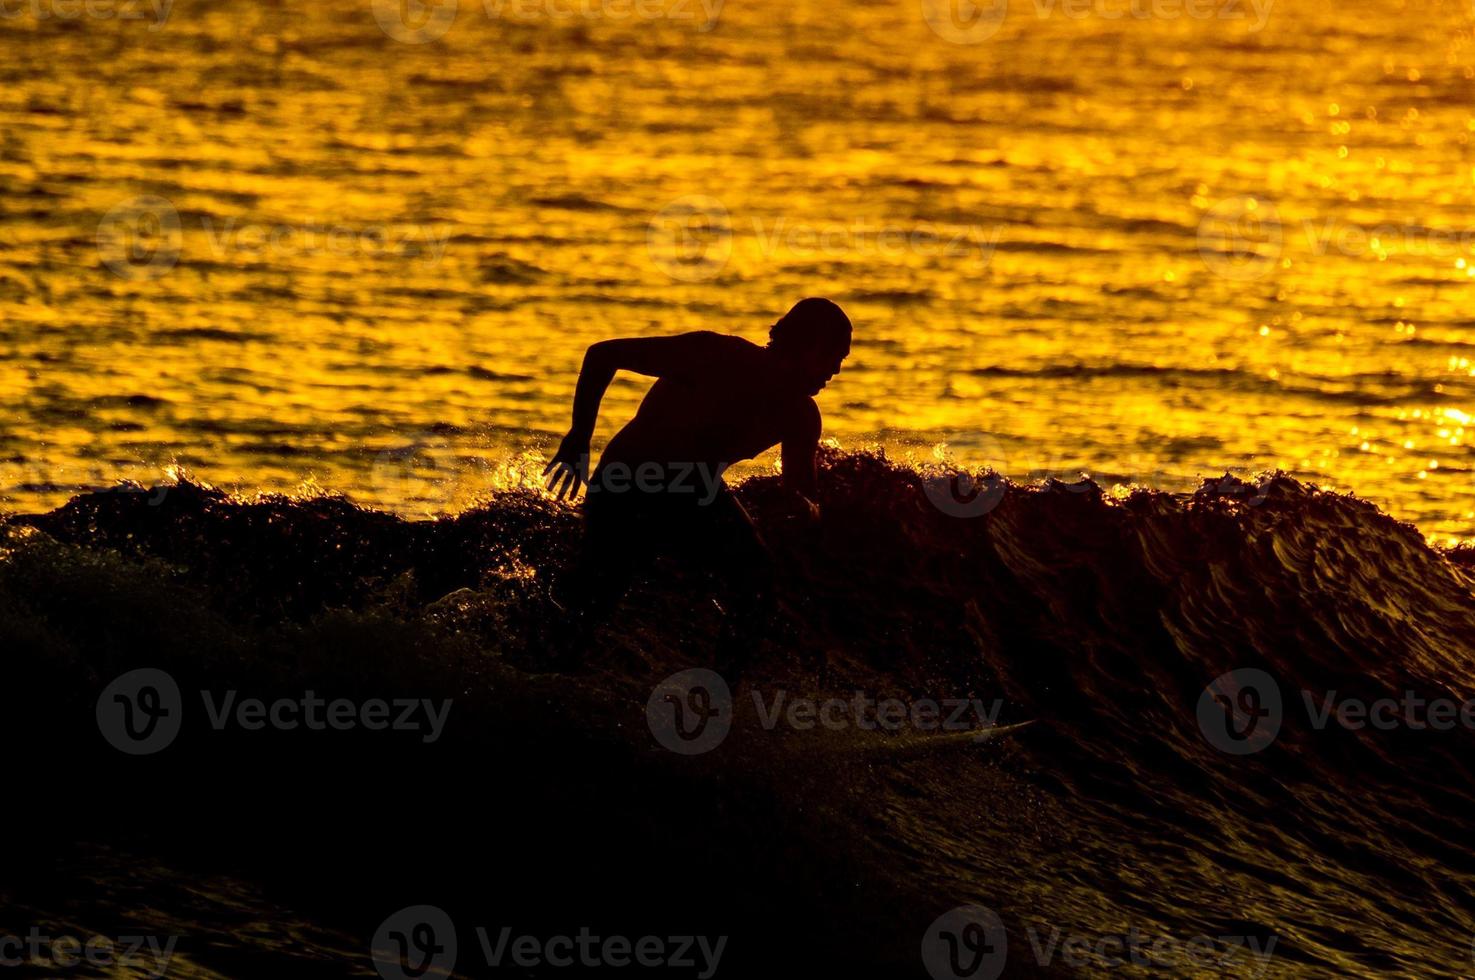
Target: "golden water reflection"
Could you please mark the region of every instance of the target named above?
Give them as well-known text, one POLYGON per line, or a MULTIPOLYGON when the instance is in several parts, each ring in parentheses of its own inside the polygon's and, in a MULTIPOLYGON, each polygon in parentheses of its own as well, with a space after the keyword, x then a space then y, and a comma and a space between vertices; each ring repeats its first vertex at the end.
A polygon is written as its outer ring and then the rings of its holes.
MULTIPOLYGON (((1467 307, 1475 271, 1475 74, 1468 4, 1239 4, 1245 16, 1109 16, 1109 7, 1016 2, 980 43, 950 43, 919 1, 837 5, 756 0, 723 4, 710 30, 702 4, 575 7, 461 2, 442 37, 415 45, 390 38, 369 2, 174 4, 166 22, 51 16, 30 0, 0 28, 0 366, 0 496, 9 508, 47 507, 78 485, 128 476, 152 481, 171 463, 223 486, 294 490, 306 480, 411 514, 453 509, 488 487, 518 481, 563 430, 581 349, 598 338, 712 328, 758 337, 800 295, 829 294, 849 310, 859 329, 851 363, 821 399, 828 436, 929 458, 934 446, 1017 477, 1079 475, 1182 489, 1209 475, 1275 467, 1371 499, 1442 541, 1475 534, 1467 428, 1475 409, 1475 350, 1467 307)), ((609 393, 601 437, 633 409, 643 387, 623 379, 609 393)))

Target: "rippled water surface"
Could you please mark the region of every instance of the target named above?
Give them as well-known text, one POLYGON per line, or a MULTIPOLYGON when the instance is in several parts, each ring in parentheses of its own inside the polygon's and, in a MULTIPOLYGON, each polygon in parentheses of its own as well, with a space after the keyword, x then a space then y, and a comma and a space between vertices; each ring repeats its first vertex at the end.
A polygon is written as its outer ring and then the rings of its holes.
MULTIPOLYGON (((850 311, 859 332, 848 368, 821 398, 829 437, 930 457, 937 446, 1015 477, 1073 476, 1183 488, 1210 474, 1275 467, 1373 500, 1440 540, 1475 536, 1467 426, 1475 412, 1475 343, 1468 335, 1475 256, 1475 76, 1469 4, 1018 0, 976 18, 910 0, 845 4, 767 0, 468 0, 431 9, 345 0, 70 6, 65 0, 11 0, 0 24, 0 504, 34 510, 117 476, 151 480, 172 463, 225 487, 293 489, 307 481, 410 514, 452 509, 519 472, 563 432, 582 347, 599 338, 713 328, 758 338, 798 296, 830 294, 850 311)), ((630 413, 644 388, 629 378, 608 394, 601 439, 630 413)))

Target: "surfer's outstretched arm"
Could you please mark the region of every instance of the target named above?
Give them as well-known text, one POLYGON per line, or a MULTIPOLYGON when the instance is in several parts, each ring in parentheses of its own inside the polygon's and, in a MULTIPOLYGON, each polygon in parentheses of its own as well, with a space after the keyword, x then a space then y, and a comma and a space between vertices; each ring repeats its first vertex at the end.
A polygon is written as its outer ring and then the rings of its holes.
POLYGON ((783 485, 798 496, 811 519, 819 518, 819 509, 815 499, 818 495, 817 458, 818 443, 821 432, 821 417, 817 406, 812 398, 806 398, 796 413, 789 434, 783 439, 781 452, 783 485))
POLYGON ((575 391, 571 429, 544 471, 549 487, 561 499, 576 492, 588 479, 590 445, 603 395, 619 369, 655 377, 667 377, 694 370, 717 355, 721 341, 720 335, 703 330, 671 337, 620 339, 597 342, 586 351, 575 391))

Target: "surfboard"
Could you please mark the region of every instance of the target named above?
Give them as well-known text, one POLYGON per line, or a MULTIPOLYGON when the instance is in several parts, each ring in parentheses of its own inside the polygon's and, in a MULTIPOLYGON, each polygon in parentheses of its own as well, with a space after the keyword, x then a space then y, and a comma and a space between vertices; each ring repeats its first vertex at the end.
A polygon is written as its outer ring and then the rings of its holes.
POLYGON ((836 748, 858 753, 884 755, 890 757, 923 754, 940 751, 985 746, 1002 738, 1013 735, 1036 724, 1037 718, 1020 722, 973 729, 927 734, 888 735, 868 733, 865 738, 836 748))

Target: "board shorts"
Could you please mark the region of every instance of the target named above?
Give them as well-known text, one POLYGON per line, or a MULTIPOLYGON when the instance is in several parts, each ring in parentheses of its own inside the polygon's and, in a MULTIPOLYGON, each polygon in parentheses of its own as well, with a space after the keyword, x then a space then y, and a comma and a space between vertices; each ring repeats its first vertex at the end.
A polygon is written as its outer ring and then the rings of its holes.
POLYGON ((564 596, 581 630, 592 630, 608 619, 636 579, 661 579, 663 589, 679 601, 702 602, 715 600, 722 615, 712 662, 735 677, 760 645, 760 637, 772 621, 775 602, 773 562, 748 513, 724 483, 701 493, 629 490, 612 492, 592 483, 583 503, 584 539, 582 553, 564 596))
POLYGON ((583 505, 587 561, 612 574, 637 573, 666 558, 711 570, 749 571, 748 566, 766 564, 769 556, 749 515, 725 483, 717 485, 715 492, 643 491, 634 488, 611 490, 592 480, 583 505))

